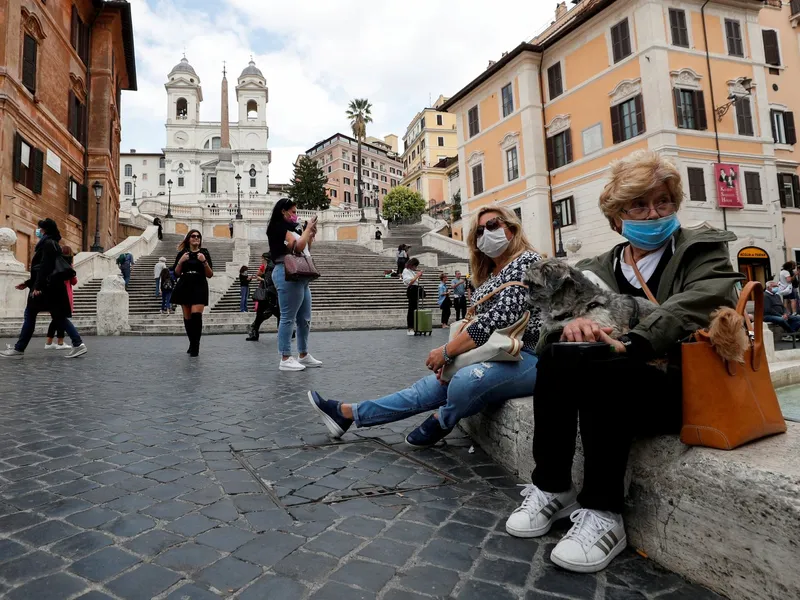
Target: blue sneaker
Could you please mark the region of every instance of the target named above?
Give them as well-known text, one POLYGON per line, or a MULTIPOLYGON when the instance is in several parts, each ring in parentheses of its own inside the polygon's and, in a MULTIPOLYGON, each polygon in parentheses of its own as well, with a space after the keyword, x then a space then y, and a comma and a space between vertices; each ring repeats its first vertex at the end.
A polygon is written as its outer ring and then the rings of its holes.
POLYGON ((440 441, 450 433, 453 429, 443 429, 440 424, 438 419, 432 414, 418 427, 406 436, 407 445, 417 448, 424 448, 433 446, 440 441))
POLYGON ((343 417, 338 410, 339 402, 326 400, 321 397, 316 391, 309 391, 308 396, 309 400, 318 413, 319 412, 332 437, 336 439, 341 437, 353 423, 353 420, 343 417))

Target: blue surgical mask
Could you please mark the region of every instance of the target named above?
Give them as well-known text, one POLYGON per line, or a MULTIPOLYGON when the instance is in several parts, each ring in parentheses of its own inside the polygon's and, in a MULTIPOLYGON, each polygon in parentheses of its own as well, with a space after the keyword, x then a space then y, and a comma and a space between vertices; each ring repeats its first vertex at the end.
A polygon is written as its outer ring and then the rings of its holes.
POLYGON ((655 250, 663 246, 680 227, 680 223, 676 213, 665 217, 653 220, 622 220, 622 236, 626 238, 633 246, 642 250, 655 250))
POLYGON ((38 228, 35 230, 35 234, 36 238, 40 238, 39 239, 43 237, 43 233, 42 233, 41 229, 38 228))

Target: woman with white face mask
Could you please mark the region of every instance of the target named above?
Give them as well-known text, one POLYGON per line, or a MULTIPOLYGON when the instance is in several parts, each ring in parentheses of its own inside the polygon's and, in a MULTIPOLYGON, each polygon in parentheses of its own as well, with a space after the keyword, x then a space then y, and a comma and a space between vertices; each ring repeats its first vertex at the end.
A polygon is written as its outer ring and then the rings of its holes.
POLYGON ((515 214, 506 208, 497 206, 480 208, 474 218, 468 241, 473 282, 478 287, 472 296, 476 320, 446 345, 432 350, 425 364, 434 374, 424 378, 408 388, 379 399, 352 404, 325 399, 315 391, 309 392, 309 399, 334 438, 340 438, 353 423, 358 427, 367 427, 401 420, 420 413, 434 411, 426 420, 405 438, 408 445, 421 448, 434 445, 450 433, 460 419, 476 414, 490 404, 498 404, 512 398, 530 395, 535 384, 537 359, 533 352, 538 340, 541 323, 538 313, 532 313, 523 338, 524 347, 519 362, 494 362, 487 365, 470 365, 458 371, 448 384, 440 380, 442 369, 457 357, 486 343, 495 330, 505 328, 517 322, 528 308, 525 287, 508 285, 481 304, 480 301, 508 283, 521 282, 525 272, 532 263, 541 259, 529 243, 515 214))

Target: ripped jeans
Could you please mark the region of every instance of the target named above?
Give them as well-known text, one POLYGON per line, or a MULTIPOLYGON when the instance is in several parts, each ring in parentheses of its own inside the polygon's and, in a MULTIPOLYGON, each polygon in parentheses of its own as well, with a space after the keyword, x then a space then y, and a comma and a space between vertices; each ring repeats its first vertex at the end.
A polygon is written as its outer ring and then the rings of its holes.
POLYGON ((354 421, 358 427, 367 427, 401 420, 420 413, 438 409, 438 419, 443 429, 452 429, 460 419, 475 415, 487 406, 504 402, 510 399, 532 395, 536 379, 537 358, 533 353, 523 352, 521 362, 495 362, 470 365, 458 371, 448 385, 442 385, 434 375, 423 378, 410 387, 379 399, 353 404, 354 421))
POLYGON ((297 326, 297 346, 299 354, 304 354, 308 352, 308 341, 311 321, 312 299, 308 281, 287 281, 285 277, 285 267, 283 263, 277 263, 272 273, 272 278, 278 293, 280 316, 278 331, 278 350, 284 356, 291 356, 291 340, 295 322, 297 326))

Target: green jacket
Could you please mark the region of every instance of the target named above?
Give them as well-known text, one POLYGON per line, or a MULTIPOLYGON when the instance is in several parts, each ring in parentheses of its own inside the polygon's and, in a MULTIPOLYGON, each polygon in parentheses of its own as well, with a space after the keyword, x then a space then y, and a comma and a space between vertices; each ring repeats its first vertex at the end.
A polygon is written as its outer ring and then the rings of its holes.
MULTIPOLYGON (((706 225, 698 228, 681 228, 674 235, 675 251, 662 276, 656 296, 660 306, 655 312, 643 319, 630 335, 633 347, 653 356, 662 356, 676 344, 697 330, 709 326, 711 312, 722 306, 735 307, 737 300, 735 284, 744 279, 743 275, 734 271, 730 261, 727 243, 737 239, 733 232, 717 230, 706 225), (640 344, 643 339, 647 344, 640 344)), ((594 272, 612 291, 619 292, 614 272, 614 258, 622 244, 595 258, 582 261, 575 266, 578 270, 594 272)))

